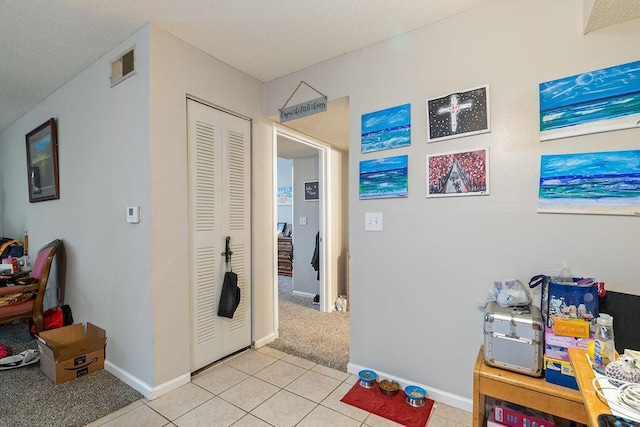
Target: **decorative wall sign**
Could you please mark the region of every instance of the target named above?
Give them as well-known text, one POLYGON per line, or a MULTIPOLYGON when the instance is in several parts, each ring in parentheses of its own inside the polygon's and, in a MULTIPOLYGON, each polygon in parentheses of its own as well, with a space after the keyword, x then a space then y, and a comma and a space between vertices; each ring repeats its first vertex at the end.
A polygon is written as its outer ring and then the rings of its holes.
POLYGON ((471 151, 464 151, 448 153, 427 155, 427 197, 482 195, 489 194, 488 149, 471 151))
POLYGON ((53 117, 30 132, 26 136, 27 164, 29 192, 29 200, 31 203, 60 198, 59 189, 58 156, 57 128, 55 119, 53 117))
POLYGON ((408 197, 408 155, 392 157, 363 161, 360 162, 360 167, 359 174, 360 178, 359 187, 359 199, 366 199, 391 198, 404 198, 408 197))
POLYGON ((411 144, 411 104, 402 105, 375 112, 362 115, 361 122, 361 152, 364 153, 374 151, 383 150, 407 146, 411 144))
POLYGON ((305 201, 318 201, 319 199, 319 182, 317 181, 307 181, 309 182, 304 182, 305 195, 304 197, 305 201))
POLYGON ((288 206, 293 204, 293 187, 277 187, 277 205, 284 206, 288 206))
POLYGON ((284 105, 279 111, 280 117, 280 123, 283 123, 315 114, 323 112, 327 110, 327 96, 317 90, 304 81, 301 81, 284 105), (307 101, 288 107, 286 106, 303 84, 322 96, 308 101, 307 101))
POLYGON ((427 100, 427 141, 432 142, 490 132, 489 85, 478 88, 452 94, 442 97, 427 100))
POLYGON ((634 127, 640 126, 640 61, 634 62, 593 71, 539 84, 540 112, 540 140, 547 140, 634 127))
POLYGON ((640 150, 599 152, 573 154, 543 155, 541 161, 538 212, 547 213, 566 213, 628 215, 640 215, 640 150))

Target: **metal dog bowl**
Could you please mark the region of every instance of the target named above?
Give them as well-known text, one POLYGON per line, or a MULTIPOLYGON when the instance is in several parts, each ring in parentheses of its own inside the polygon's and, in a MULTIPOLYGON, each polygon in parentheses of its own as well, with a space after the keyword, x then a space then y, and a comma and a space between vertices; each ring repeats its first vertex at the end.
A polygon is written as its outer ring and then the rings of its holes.
POLYGON ((423 407, 425 404, 426 391, 422 388, 417 386, 407 386, 404 391, 406 396, 406 401, 410 406, 417 407, 423 407))
POLYGON ((388 379, 384 379, 379 382, 379 388, 382 393, 388 396, 393 396, 397 395, 400 389, 400 385, 396 381, 388 379))
POLYGON ((364 388, 370 389, 375 387, 377 378, 377 374, 373 371, 369 370, 363 370, 359 372, 359 380, 360 378, 359 384, 364 388))

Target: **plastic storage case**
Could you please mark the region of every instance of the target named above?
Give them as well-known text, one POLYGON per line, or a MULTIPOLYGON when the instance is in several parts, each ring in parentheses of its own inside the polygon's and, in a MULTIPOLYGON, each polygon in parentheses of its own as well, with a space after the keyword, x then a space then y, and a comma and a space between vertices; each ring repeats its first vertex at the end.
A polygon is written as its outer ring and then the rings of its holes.
POLYGON ((485 309, 484 322, 484 361, 489 365, 537 377, 543 375, 544 323, 540 309, 532 305, 512 307, 503 307, 494 302, 490 302, 485 309))

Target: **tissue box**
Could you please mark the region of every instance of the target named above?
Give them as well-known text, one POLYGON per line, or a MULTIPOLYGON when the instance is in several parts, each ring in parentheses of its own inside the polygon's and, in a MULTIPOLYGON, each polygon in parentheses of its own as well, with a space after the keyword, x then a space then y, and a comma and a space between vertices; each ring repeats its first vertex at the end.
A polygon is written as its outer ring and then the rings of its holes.
POLYGON ((579 348, 587 350, 589 342, 593 341, 594 337, 592 335, 588 338, 581 338, 566 336, 562 336, 554 334, 552 329, 547 327, 545 330, 545 355, 547 358, 565 361, 570 361, 568 352, 568 348, 573 347, 579 348))

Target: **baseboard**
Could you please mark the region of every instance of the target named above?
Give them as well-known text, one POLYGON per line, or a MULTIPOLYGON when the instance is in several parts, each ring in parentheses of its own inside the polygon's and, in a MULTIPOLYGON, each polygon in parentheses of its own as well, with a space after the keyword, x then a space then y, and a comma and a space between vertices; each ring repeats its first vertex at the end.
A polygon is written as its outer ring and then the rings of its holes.
POLYGON ((254 342, 254 348, 258 349, 274 341, 275 341, 276 337, 274 333, 272 333, 262 338, 255 341, 254 342))
POLYGON ((431 387, 406 379, 392 375, 373 369, 349 362, 347 365, 347 372, 357 375, 361 370, 368 369, 372 370, 382 377, 392 379, 398 382, 403 388, 409 385, 417 385, 423 388, 427 391, 427 396, 431 399, 457 408, 469 412, 473 412, 473 403, 471 399, 466 398, 444 391, 431 387))
POLYGON ((292 293, 294 295, 303 297, 308 298, 315 298, 316 294, 312 294, 307 292, 297 291, 293 290, 292 293))
POLYGON ((173 379, 155 387, 152 387, 109 361, 106 359, 104 365, 106 370, 131 387, 142 394, 147 400, 152 400, 170 392, 190 382, 191 378, 190 373, 187 373, 173 379))

